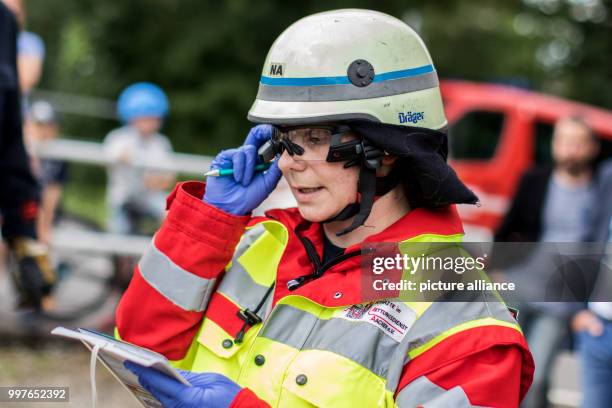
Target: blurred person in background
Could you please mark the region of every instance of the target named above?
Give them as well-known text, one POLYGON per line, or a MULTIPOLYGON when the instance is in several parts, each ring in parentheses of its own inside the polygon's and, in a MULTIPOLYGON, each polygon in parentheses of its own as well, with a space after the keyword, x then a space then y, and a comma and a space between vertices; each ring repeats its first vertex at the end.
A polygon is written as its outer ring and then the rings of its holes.
POLYGON ((141 82, 129 86, 119 95, 118 106, 119 119, 126 125, 109 133, 104 140, 104 149, 107 156, 112 162, 108 169, 107 201, 110 211, 108 227, 111 232, 122 234, 138 233, 141 217, 150 217, 158 221, 164 219, 167 191, 174 182, 174 176, 165 171, 143 169, 134 166, 135 162, 166 163, 171 159, 172 146, 168 138, 159 132, 169 109, 168 99, 162 89, 151 83, 141 82))
POLYGON ((24 106, 27 106, 27 99, 32 89, 39 83, 42 73, 45 55, 45 48, 44 43, 40 36, 32 32, 25 30, 26 12, 25 5, 23 0, 3 0, 15 15, 21 30, 17 38, 17 63, 19 75, 19 83, 23 98, 24 106))
POLYGON ((40 100, 33 103, 30 107, 24 125, 24 137, 31 156, 32 169, 42 188, 41 206, 38 217, 37 228, 40 241, 46 244, 51 243, 53 225, 60 201, 63 188, 68 176, 68 167, 66 162, 60 160, 40 158, 36 157, 37 150, 45 144, 58 138, 60 130, 58 116, 52 105, 48 101, 40 100))
POLYGON ((609 407, 612 401, 612 304, 610 300, 612 296, 612 255, 610 251, 612 242, 612 159, 602 163, 597 180, 597 199, 594 204, 595 209, 593 223, 593 229, 589 237, 589 241, 607 243, 607 251, 600 265, 599 276, 592 295, 592 301, 588 304, 588 308, 577 313, 572 320, 572 328, 576 334, 579 352, 581 359, 581 370, 583 397, 582 406, 586 408, 600 408, 609 407))
POLYGON ((49 263, 46 247, 38 241, 35 227, 39 200, 39 187, 31 171, 27 154, 23 142, 17 60, 16 40, 18 29, 14 15, 4 4, 0 2, 0 211, 2 215, 2 237, 8 244, 12 256, 16 262, 16 267, 11 269, 13 280, 19 292, 18 306, 23 307, 32 307, 36 310, 49 308, 49 296, 55 280, 55 274, 49 263))
MULTIPOLYGON (((591 210, 596 201, 593 183, 593 163, 599 151, 599 142, 587 123, 578 117, 568 117, 560 120, 555 124, 552 141, 552 152, 553 166, 529 170, 522 178, 510 208, 495 236, 495 242, 583 242, 591 226, 591 210)), ((545 258, 536 250, 516 265, 505 270, 503 274, 520 283, 521 279, 526 283, 522 287, 533 288, 533 293, 522 293, 524 303, 519 304, 521 324, 534 357, 536 368, 533 385, 523 405, 532 408, 546 406, 548 377, 553 360, 563 342, 569 336, 568 320, 575 311, 576 304, 556 302, 544 302, 546 286, 558 271, 541 267, 537 264, 545 258)))

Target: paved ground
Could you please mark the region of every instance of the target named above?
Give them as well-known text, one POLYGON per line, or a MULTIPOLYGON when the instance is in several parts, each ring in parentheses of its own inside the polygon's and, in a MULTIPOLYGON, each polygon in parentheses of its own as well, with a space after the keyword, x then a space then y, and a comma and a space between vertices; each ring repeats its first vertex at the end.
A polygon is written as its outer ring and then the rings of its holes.
MULTIPOLYGON (((70 404, 53 404, 53 408, 76 407, 91 407, 91 391, 89 379, 89 352, 83 345, 68 343, 62 340, 50 341, 25 342, 21 339, 0 343, 0 386, 70 386, 70 404)), ((549 395, 555 407, 576 407, 580 396, 577 386, 578 367, 574 357, 564 353, 558 360, 554 372, 554 388, 549 395)), ((97 366, 98 408, 114 407, 135 408, 140 406, 102 366, 97 366)), ((27 408, 50 408, 49 403, 34 404, 28 403, 27 408)), ((24 404, 16 404, 0 403, 0 407, 26 408, 24 404)))
MULTIPOLYGON (((12 341, 0 344, 0 386, 68 386, 70 390, 70 403, 52 403, 0 403, 0 407, 31 408, 40 408, 91 407, 91 393, 89 375, 89 362, 90 352, 80 343, 71 344, 63 341, 43 342, 24 344, 23 340, 17 341, 12 341)), ((98 365, 96 373, 98 393, 98 408, 137 408, 141 405, 126 391, 122 387, 103 366, 98 365)))
MULTIPOLYGON (((64 318, 56 320, 38 318, 31 313, 17 312, 14 307, 16 296, 3 261, 0 265, 0 386, 70 386, 70 402, 66 404, 32 403, 0 403, 0 407, 32 408, 91 407, 91 392, 89 376, 89 362, 90 352, 80 343, 62 339, 51 339, 49 331, 59 325, 70 327, 85 327, 110 330, 114 325, 114 311, 121 293, 108 290, 105 282, 112 273, 112 263, 108 257, 92 254, 64 254, 63 259, 71 266, 64 269, 64 274, 56 293, 57 317, 64 318)), ((136 408, 140 405, 110 374, 102 365, 97 368, 98 408, 136 408)), ((0 262, 4 258, 0 247, 0 262)))

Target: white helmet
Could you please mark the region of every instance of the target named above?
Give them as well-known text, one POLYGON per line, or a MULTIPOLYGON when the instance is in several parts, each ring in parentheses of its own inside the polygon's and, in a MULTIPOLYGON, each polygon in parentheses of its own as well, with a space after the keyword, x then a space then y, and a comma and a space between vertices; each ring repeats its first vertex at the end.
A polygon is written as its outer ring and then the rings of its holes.
MULTIPOLYGON (((347 205, 344 209, 324 222, 344 220, 354 216, 352 224, 336 235, 343 235, 362 225, 370 214, 376 196, 384 195, 406 177, 410 178, 409 202, 412 208, 419 206, 437 207, 457 203, 477 203, 477 198, 458 178, 455 173, 446 163, 447 153, 446 121, 436 72, 426 47, 420 37, 402 21, 382 13, 368 10, 349 9, 320 13, 303 18, 286 29, 272 45, 265 62, 256 99, 247 116, 252 122, 273 124, 281 128, 317 124, 342 124, 349 127, 360 138, 344 143, 336 133, 331 142, 326 161, 346 161, 345 167, 359 164, 358 201, 347 205), (388 176, 376 177, 376 171, 385 152, 400 158, 388 176)), ((275 144, 274 139, 264 146, 262 158, 287 150, 289 154, 302 154, 287 141, 280 139, 275 144)))
POLYGON ((247 116, 251 122, 284 125, 293 125, 357 119, 390 124, 403 125, 440 130, 447 124, 443 108, 437 75, 427 48, 419 36, 405 23, 389 15, 371 10, 345 9, 314 14, 297 21, 284 31, 273 44, 265 61, 256 99, 247 116))

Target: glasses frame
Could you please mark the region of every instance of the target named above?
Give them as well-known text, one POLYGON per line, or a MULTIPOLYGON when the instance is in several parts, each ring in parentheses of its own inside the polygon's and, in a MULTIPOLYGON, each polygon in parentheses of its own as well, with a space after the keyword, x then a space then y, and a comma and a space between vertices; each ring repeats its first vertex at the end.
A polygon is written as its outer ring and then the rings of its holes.
POLYGON ((331 134, 330 147, 325 160, 328 162, 337 162, 346 161, 351 162, 356 161, 363 151, 362 141, 360 138, 344 142, 341 141, 342 137, 353 130, 348 125, 307 125, 282 127, 273 125, 273 135, 272 140, 278 154, 282 154, 285 149, 291 155, 295 154, 299 155, 303 155, 303 147, 298 145, 282 135, 297 129, 322 129, 329 130, 331 134))

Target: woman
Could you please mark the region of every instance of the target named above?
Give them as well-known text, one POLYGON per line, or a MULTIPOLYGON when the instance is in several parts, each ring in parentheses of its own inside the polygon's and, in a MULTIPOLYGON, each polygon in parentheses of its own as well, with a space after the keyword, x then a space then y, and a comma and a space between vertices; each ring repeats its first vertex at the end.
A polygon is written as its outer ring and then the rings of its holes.
POLYGON ((207 184, 191 182, 178 185, 168 199, 169 215, 138 267, 117 312, 117 337, 163 353, 185 372, 193 387, 187 387, 150 369, 128 365, 139 377, 140 382, 166 406, 297 406, 517 406, 528 388, 533 370, 531 357, 517 323, 501 302, 485 302, 485 295, 470 302, 405 302, 388 300, 388 293, 371 291, 364 283, 359 249, 377 243, 458 241, 463 231, 453 203, 476 203, 476 199, 446 164, 446 124, 436 76, 428 52, 419 37, 404 23, 381 13, 363 10, 341 10, 308 16, 292 25, 275 42, 265 63, 257 99, 249 114, 250 121, 267 124, 253 127, 242 147, 221 152, 212 163, 212 169, 233 169, 233 177, 210 177, 207 184), (267 212, 265 217, 253 218, 249 214, 273 190, 281 175, 287 179, 299 207, 267 212), (277 155, 269 170, 262 173, 253 170, 258 162, 277 155))

